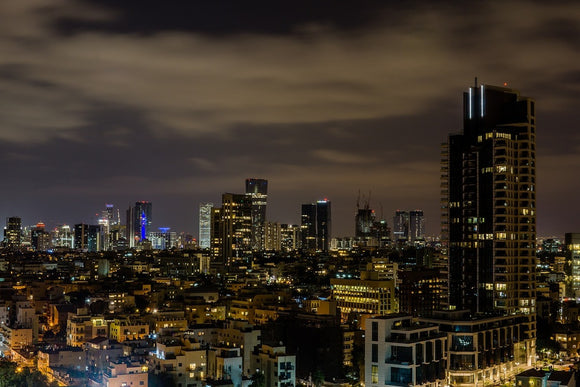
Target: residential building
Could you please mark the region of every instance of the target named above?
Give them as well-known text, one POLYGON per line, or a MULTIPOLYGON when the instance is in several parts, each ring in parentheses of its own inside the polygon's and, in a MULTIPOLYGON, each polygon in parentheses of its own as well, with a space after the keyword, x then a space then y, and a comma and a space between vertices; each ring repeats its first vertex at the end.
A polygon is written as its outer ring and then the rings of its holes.
POLYGON ((381 386, 417 386, 442 387, 446 384, 445 373, 448 359, 447 334, 440 331, 436 324, 423 322, 414 319, 408 315, 397 314, 390 316, 383 316, 367 319, 365 329, 365 385, 370 387, 381 386))

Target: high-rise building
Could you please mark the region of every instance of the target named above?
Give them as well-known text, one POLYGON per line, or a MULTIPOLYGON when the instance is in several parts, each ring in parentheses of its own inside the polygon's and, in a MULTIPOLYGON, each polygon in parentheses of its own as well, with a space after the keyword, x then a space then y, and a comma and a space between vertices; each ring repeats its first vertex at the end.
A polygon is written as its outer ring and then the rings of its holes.
POLYGON ((318 250, 328 252, 330 247, 331 237, 331 202, 327 198, 322 200, 318 200, 316 204, 317 246, 318 250))
POLYGON ((224 268, 236 263, 247 263, 251 257, 252 253, 251 239, 252 235, 252 202, 249 196, 241 194, 224 193, 222 196, 222 208, 212 208, 211 218, 212 230, 211 249, 214 262, 221 264, 224 268))
POLYGON ((372 235, 372 231, 375 220, 375 214, 373 210, 367 207, 363 208, 358 208, 355 217, 355 237, 367 237, 372 235))
POLYGON ((312 252, 316 251, 316 204, 302 204, 301 211, 301 225, 300 229, 301 235, 301 247, 303 250, 312 252))
POLYGON ((98 224, 100 225, 102 234, 102 250, 112 250, 115 238, 114 232, 117 231, 120 226, 120 215, 118 209, 115 209, 113 204, 106 204, 104 209, 101 213, 101 215, 98 220, 98 224))
POLYGON ((318 200, 315 204, 303 204, 301 214, 301 246, 303 250, 312 252, 317 251, 329 251, 331 239, 331 203, 328 199, 318 200))
POLYGON ((134 207, 130 207, 127 211, 127 239, 129 242, 130 247, 135 247, 141 242, 147 239, 149 234, 152 230, 152 203, 147 201, 137 201, 134 207))
POLYGON ((209 249, 211 244, 211 212, 212 214, 213 203, 201 203, 199 207, 199 247, 203 249, 209 249))
POLYGON ((46 230, 44 222, 39 222, 31 231, 31 245, 35 251, 45 251, 49 249, 51 244, 50 235, 46 230))
POLYGON ((7 248, 14 249, 20 249, 22 242, 22 221, 20 217, 9 217, 6 222, 6 226, 4 230, 4 244, 7 248))
POLYGON ((101 234, 101 229, 99 225, 76 224, 74 227, 74 248, 80 250, 91 252, 95 252, 100 251, 102 247, 101 234))
POLYGON ((406 241, 409 239, 409 212, 405 211, 397 210, 393 219, 393 237, 395 241, 401 240, 406 241))
POLYGON ((255 251, 264 250, 264 224, 266 220, 267 199, 268 181, 264 179, 248 178, 245 183, 246 187, 246 195, 251 196, 252 208, 252 249, 255 251))
POLYGON ((357 201, 357 211, 355 215, 355 237, 360 238, 366 238, 371 236, 372 234, 373 225, 375 221, 375 212, 370 207, 370 192, 368 197, 363 196, 363 202, 361 207, 361 203, 360 192, 357 201))
POLYGON ((296 225, 288 224, 280 224, 281 240, 281 246, 282 250, 286 252, 293 251, 298 249, 300 245, 300 226, 296 225))
POLYGON ((464 95, 464 126, 462 134, 450 135, 446 144, 442 148, 442 233, 448 244, 449 292, 449 305, 458 309, 469 309, 473 313, 483 313, 493 311, 502 314, 524 313, 530 316, 530 331, 534 331, 535 297, 536 184, 535 179, 535 103, 531 98, 521 97, 517 91, 508 88, 485 85, 478 85, 477 81, 464 95))
POLYGON ((418 240, 424 240, 425 236, 425 226, 424 215, 422 210, 414 210, 409 212, 409 238, 412 243, 418 240))
POLYGON ((63 248, 72 249, 74 246, 74 238, 69 225, 59 225, 53 229, 52 234, 52 246, 55 248, 63 248))
POLYGON ((565 243, 567 251, 569 255, 569 259, 571 270, 571 282, 570 280, 566 287, 571 289, 567 290, 567 296, 571 297, 576 298, 580 297, 580 233, 565 233, 565 243))
POLYGON ((264 250, 269 251, 281 251, 282 247, 282 231, 280 223, 274 222, 264 222, 264 250))

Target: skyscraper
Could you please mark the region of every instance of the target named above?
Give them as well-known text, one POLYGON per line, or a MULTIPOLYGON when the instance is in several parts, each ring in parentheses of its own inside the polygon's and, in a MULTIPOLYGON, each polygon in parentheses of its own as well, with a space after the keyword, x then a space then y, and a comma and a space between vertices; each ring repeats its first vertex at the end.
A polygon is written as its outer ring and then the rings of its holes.
POLYGON ((134 247, 144 240, 147 239, 149 234, 152 230, 152 203, 147 201, 137 201, 134 207, 130 207, 127 211, 127 240, 129 241, 130 247, 134 247))
POLYGON ((331 238, 331 202, 327 198, 322 200, 318 200, 316 204, 316 219, 317 245, 317 249, 325 252, 329 251, 331 238))
POLYGON ((301 234, 302 249, 310 252, 319 251, 329 251, 331 238, 331 203, 328 199, 324 199, 312 204, 303 204, 301 212, 301 226, 300 230, 301 234))
POLYGON ((393 219, 393 237, 395 241, 400 240, 407 241, 409 238, 409 212, 405 211, 397 210, 393 219))
POLYGON ((22 242, 22 223, 21 218, 17 217, 9 217, 6 222, 6 226, 4 230, 4 244, 7 248, 14 249, 20 249, 22 242))
POLYGON ((213 205, 213 203, 201 203, 199 207, 199 248, 206 249, 210 248, 211 242, 211 216, 213 205))
POLYGON ((74 248, 80 250, 91 252, 101 251, 101 229, 99 225, 76 224, 74 227, 74 248))
POLYGON ((425 236, 425 227, 424 214, 422 210, 414 210, 409 212, 409 238, 412 243, 418 240, 424 240, 425 236))
POLYGON ((302 204, 301 209, 301 225, 300 229, 301 235, 301 249, 312 252, 316 251, 316 204, 302 204))
POLYGON ((252 254, 251 238, 252 234, 252 220, 251 216, 252 212, 252 202, 249 196, 241 194, 224 193, 222 196, 222 208, 212 208, 211 216, 212 230, 211 250, 214 260, 225 268, 235 263, 247 263, 252 254))
POLYGON ((252 250, 257 251, 264 249, 264 224, 266 220, 267 199, 268 181, 264 179, 248 178, 245 183, 246 185, 246 195, 251 196, 252 208, 252 250))
POLYGON ((442 233, 448 244, 449 290, 449 305, 458 309, 468 309, 475 313, 490 313, 509 314, 522 313, 530 316, 529 330, 534 331, 535 301, 536 292, 535 287, 536 192, 535 179, 535 102, 529 98, 521 97, 517 91, 508 88, 477 84, 464 93, 464 123, 463 134, 450 135, 447 143, 442 146, 442 233))
POLYGON ((567 251, 569 255, 570 269, 570 279, 566 285, 566 292, 568 297, 576 298, 580 297, 580 233, 565 233, 565 243, 567 251))

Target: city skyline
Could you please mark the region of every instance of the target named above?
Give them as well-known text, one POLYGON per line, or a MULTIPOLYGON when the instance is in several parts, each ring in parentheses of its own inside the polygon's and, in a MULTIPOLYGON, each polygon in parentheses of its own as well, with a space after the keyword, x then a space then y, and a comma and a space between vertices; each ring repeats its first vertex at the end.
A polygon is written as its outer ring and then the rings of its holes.
POLYGON ((257 11, 232 2, 225 5, 181 5, 169 1, 161 11, 154 2, 38 1, 29 4, 0 4, 0 14, 5 21, 0 28, 0 78, 2 113, 0 120, 0 156, 5 169, 0 217, 21 216, 23 224, 90 223, 106 202, 123 209, 140 199, 155 203, 155 225, 196 234, 199 202, 219 202, 223 192, 244 192, 243 179, 254 176, 268 180, 268 221, 300 224, 300 205, 327 196, 333 203, 333 236, 353 235, 357 192, 372 192, 371 207, 379 214, 381 205, 388 222, 396 209, 424 209, 427 235, 439 235, 439 145, 450 132, 461 132, 461 94, 477 75, 481 83, 509 86, 537 99, 538 109, 538 235, 558 235, 576 231, 580 209, 573 202, 580 183, 567 172, 579 167, 576 107, 579 85, 577 68, 580 5, 572 3, 500 2, 473 3, 456 9, 445 3, 436 8, 420 1, 402 5, 367 1, 353 9, 323 2, 313 6, 307 2, 273 5, 258 1, 257 11))

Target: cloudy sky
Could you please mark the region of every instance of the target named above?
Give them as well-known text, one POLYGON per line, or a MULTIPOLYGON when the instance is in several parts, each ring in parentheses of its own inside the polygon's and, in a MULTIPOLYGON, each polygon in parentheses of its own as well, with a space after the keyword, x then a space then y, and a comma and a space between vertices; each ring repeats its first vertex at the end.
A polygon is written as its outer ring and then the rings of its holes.
POLYGON ((462 94, 477 76, 482 83, 508 85, 537 100, 538 230, 540 236, 580 231, 580 156, 579 109, 580 91, 580 3, 576 2, 397 2, 375 1, 347 2, 298 0, 290 2, 254 1, 203 2, 124 0, 30 0, 0 2, 0 160, 2 167, 0 218, 22 216, 24 224, 93 222, 105 203, 113 203, 124 211, 135 200, 152 200, 154 225, 196 233, 198 203, 206 201, 219 202, 223 192, 243 192, 245 177, 269 179, 269 221, 299 223, 300 204, 326 197, 333 202, 333 235, 351 235, 357 194, 371 192, 371 206, 390 220, 395 209, 425 209, 429 234, 439 233, 439 146, 449 133, 461 130, 462 94))

